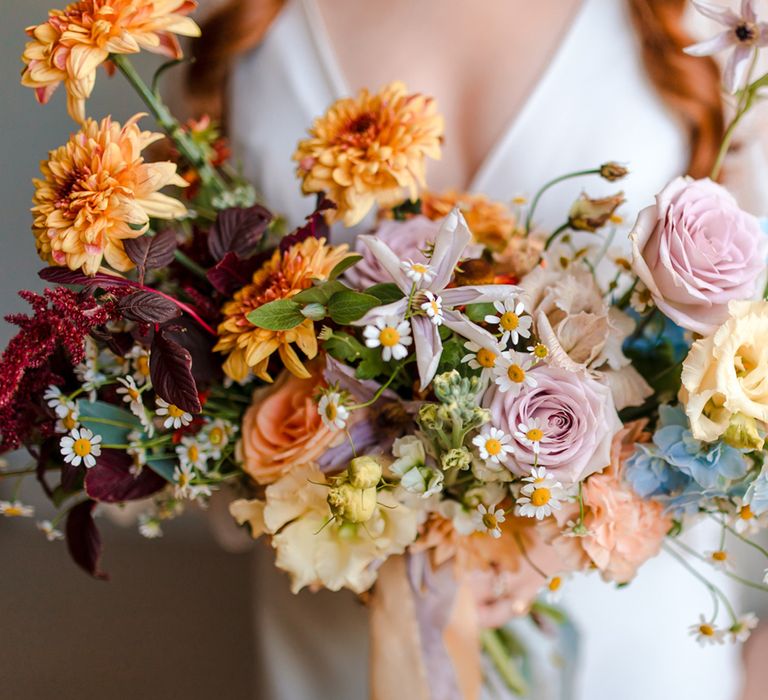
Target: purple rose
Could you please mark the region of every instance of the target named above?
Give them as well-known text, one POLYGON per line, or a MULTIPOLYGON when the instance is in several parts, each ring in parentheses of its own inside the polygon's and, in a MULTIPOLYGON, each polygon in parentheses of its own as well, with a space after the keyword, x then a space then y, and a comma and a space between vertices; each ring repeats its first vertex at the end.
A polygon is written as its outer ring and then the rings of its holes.
POLYGON ((582 373, 575 373, 551 366, 543 366, 530 371, 537 381, 536 387, 526 389, 516 396, 509 392, 501 392, 495 384, 484 394, 483 405, 491 410, 491 424, 513 437, 511 471, 521 475, 530 473, 534 465, 546 467, 562 483, 576 483, 609 465, 612 439, 622 426, 617 414, 609 388, 582 373), (543 434, 538 442, 538 460, 534 452, 535 443, 525 437, 533 429, 543 434))
MULTIPOLYGON (((404 221, 383 220, 373 234, 382 241, 404 262, 410 261, 424 263, 429 262, 424 252, 431 248, 444 220, 433 221, 423 216, 417 216, 404 221)), ((369 248, 358 236, 354 250, 363 258, 346 273, 347 279, 352 286, 358 289, 363 289, 376 284, 393 282, 392 277, 381 265, 369 248)), ((483 247, 469 244, 461 256, 471 258, 480 256, 483 247)))
POLYGON ((675 323, 688 330, 707 335, 728 318, 728 302, 734 300, 750 300, 762 293, 768 248, 768 239, 761 229, 757 218, 739 208, 737 202, 727 190, 708 179, 676 178, 656 198, 656 204, 641 211, 630 237, 633 248, 633 270, 649 290, 657 307, 675 323))

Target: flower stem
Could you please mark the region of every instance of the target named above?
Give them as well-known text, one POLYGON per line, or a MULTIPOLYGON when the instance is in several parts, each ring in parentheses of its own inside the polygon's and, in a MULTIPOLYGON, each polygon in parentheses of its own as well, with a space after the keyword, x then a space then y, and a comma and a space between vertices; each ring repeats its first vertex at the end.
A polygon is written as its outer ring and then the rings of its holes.
POLYGON ((549 248, 559 236, 560 234, 564 232, 570 228, 570 223, 566 222, 555 230, 547 239, 544 248, 545 251, 549 249, 549 248))
POLYGON ((136 91, 150 111, 159 125, 173 141, 181 154, 197 171, 204 185, 212 187, 218 192, 224 192, 227 188, 226 184, 219 174, 210 164, 198 146, 184 130, 157 93, 152 90, 144 81, 135 69, 128 58, 123 55, 111 54, 110 59, 136 91))
POLYGON ((201 266, 190 258, 184 253, 178 249, 174 251, 174 256, 177 262, 198 276, 207 281, 207 271, 201 266))
POLYGON ((543 185, 536 194, 533 199, 527 216, 525 226, 526 234, 530 233, 535 212, 540 200, 544 193, 554 186, 569 179, 591 175, 600 174, 601 168, 573 172, 563 175, 551 180, 543 185))
POLYGON ((516 694, 522 696, 526 695, 528 691, 527 683, 502 642, 497 630, 487 629, 480 632, 483 649, 490 658, 498 672, 511 691, 516 694))
POLYGON ((352 405, 347 408, 350 410, 356 410, 369 407, 375 403, 394 380, 401 369, 401 365, 398 365, 392 374, 388 379, 385 384, 381 385, 374 395, 371 399, 363 403, 352 405))

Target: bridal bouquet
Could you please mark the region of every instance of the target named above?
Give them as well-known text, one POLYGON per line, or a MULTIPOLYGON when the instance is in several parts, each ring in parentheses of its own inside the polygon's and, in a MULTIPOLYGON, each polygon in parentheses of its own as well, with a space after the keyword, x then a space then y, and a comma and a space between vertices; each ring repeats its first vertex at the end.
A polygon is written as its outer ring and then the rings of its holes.
MULTIPOLYGON (((696 557, 755 588, 768 588, 729 569, 729 541, 750 539, 768 520, 768 471, 764 470, 768 409, 767 234, 759 221, 740 207, 714 179, 676 178, 637 219, 625 247, 620 246, 622 193, 598 200, 582 194, 554 232, 537 227, 537 208, 549 189, 568 177, 596 177, 619 182, 629 171, 615 162, 555 178, 529 201, 494 202, 479 194, 430 192, 425 183, 425 159, 440 157, 443 124, 433 100, 396 83, 337 102, 313 124, 293 156, 303 192, 318 199, 304 226, 289 232, 228 162, 228 147, 209 118, 180 125, 159 97, 157 79, 182 56, 176 36, 198 34, 186 0, 81 0, 30 28, 22 80, 44 103, 62 82, 77 131, 44 161, 34 187, 32 228, 48 290, 21 293, 33 312, 7 317, 20 328, 0 360, 0 430, 3 451, 27 448, 34 466, 1 472, 3 479, 36 477, 56 512, 37 524, 49 540, 64 538, 75 562, 103 579, 94 511, 102 505, 139 501, 139 530, 151 539, 188 504, 226 497, 233 519, 275 548, 276 566, 290 574, 292 589, 345 588, 366 596, 373 610, 375 683, 389 677, 477 694, 483 647, 497 675, 518 692, 524 684, 504 623, 528 612, 544 627, 563 618, 548 602, 575 573, 596 569, 607 583, 628 585, 644 562, 665 548, 687 568, 696 557), (125 76, 165 134, 143 130, 141 113, 124 123, 88 118, 85 108, 100 66, 125 76), (679 535, 701 518, 715 520, 723 535, 718 550, 697 553, 679 535), (127 57, 143 49, 169 57, 149 86, 127 57), (334 243, 333 227, 366 223, 353 248, 334 243)), ((717 14, 729 27, 717 49, 735 44, 736 126, 768 81, 742 69, 768 36, 746 1, 743 16, 717 14)), ((738 614, 718 586, 692 568, 712 593, 715 611, 692 623, 692 632, 703 644, 746 639, 757 618, 738 614)), ((35 515, 12 495, 0 508, 6 517, 35 515)))

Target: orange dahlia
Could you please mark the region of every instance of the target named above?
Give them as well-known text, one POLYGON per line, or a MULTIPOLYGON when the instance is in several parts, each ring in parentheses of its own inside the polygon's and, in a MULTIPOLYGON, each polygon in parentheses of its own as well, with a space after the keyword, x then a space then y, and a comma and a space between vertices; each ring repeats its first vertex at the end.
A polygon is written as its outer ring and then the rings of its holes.
POLYGON ((454 207, 459 207, 475 240, 495 252, 502 252, 517 232, 517 220, 509 208, 500 202, 493 201, 482 195, 458 192, 453 189, 442 194, 428 192, 422 193, 422 214, 433 220, 439 220, 447 216, 454 207))
POLYGON ((374 96, 364 89, 354 98, 339 99, 321 118, 316 119, 309 133, 311 137, 300 142, 293 157, 298 162, 297 175, 302 179, 302 191, 306 194, 324 192, 337 206, 336 214, 348 227, 358 223, 376 203, 383 207, 395 206, 407 193, 415 200, 419 187, 424 187, 425 157, 439 159, 443 130, 443 119, 436 111, 436 104, 432 98, 419 94, 408 95, 402 83, 394 82, 374 96))
POLYGON ((35 191, 32 210, 34 217, 33 229, 40 257, 49 263, 68 266, 72 271, 81 268, 87 274, 94 275, 105 260, 116 270, 124 271, 134 267, 124 250, 123 239, 139 237, 148 230, 150 217, 169 219, 186 216, 187 210, 178 200, 157 191, 168 185, 186 186, 186 182, 176 174, 176 165, 170 162, 145 163, 141 155, 142 149, 164 136, 140 130, 136 122, 143 114, 134 116, 123 126, 107 117, 100 122, 87 119, 80 131, 72 135, 66 144, 49 153, 49 159, 41 163, 42 179, 34 179, 35 191))
POLYGON ((38 102, 46 103, 57 86, 63 82, 67 91, 68 110, 73 119, 82 123, 85 118, 85 101, 90 96, 95 80, 96 68, 107 60, 110 54, 132 54, 144 49, 173 58, 180 58, 183 52, 175 35, 198 36, 201 30, 188 15, 197 5, 196 0, 82 0, 71 4, 63 10, 50 10, 47 22, 27 28, 26 32, 32 39, 26 46, 22 56, 26 67, 22 75, 22 84, 35 89, 38 102))
POLYGON ((307 378, 311 376, 291 344, 295 343, 309 360, 317 355, 317 339, 312 321, 307 319, 295 328, 283 331, 273 331, 256 327, 247 319, 247 314, 265 303, 288 298, 311 286, 313 279, 325 280, 336 265, 349 255, 347 244, 333 247, 326 244, 326 239, 307 238, 283 253, 278 249, 264 265, 254 273, 251 283, 236 293, 232 301, 227 302, 222 309, 224 319, 218 328, 219 340, 214 350, 229 354, 223 366, 225 373, 234 380, 243 381, 251 370, 258 377, 265 381, 272 381, 267 371, 269 358, 277 350, 286 369, 299 378, 307 378))

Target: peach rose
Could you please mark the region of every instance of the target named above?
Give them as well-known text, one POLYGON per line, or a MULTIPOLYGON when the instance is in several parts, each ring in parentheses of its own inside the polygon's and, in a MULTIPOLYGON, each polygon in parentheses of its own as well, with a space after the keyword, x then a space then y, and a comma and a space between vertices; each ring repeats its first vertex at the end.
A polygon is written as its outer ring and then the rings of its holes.
POLYGON ((252 401, 243 418, 240 452, 244 471, 259 484, 271 484, 298 464, 316 461, 326 450, 339 444, 345 439, 345 432, 327 428, 319 415, 314 397, 319 387, 324 386, 323 378, 314 372, 309 379, 300 379, 286 371, 282 373, 274 384, 258 389, 253 394, 252 401))
POLYGON ((611 454, 611 465, 602 473, 593 475, 583 483, 583 497, 586 508, 585 525, 590 534, 580 538, 572 538, 580 543, 584 551, 606 580, 624 584, 633 578, 641 564, 659 553, 661 545, 672 523, 671 519, 663 514, 663 507, 660 503, 644 499, 637 495, 631 487, 623 481, 622 474, 625 460, 634 452, 634 443, 648 441, 649 435, 642 431, 646 421, 637 421, 626 425, 613 439, 611 454))

